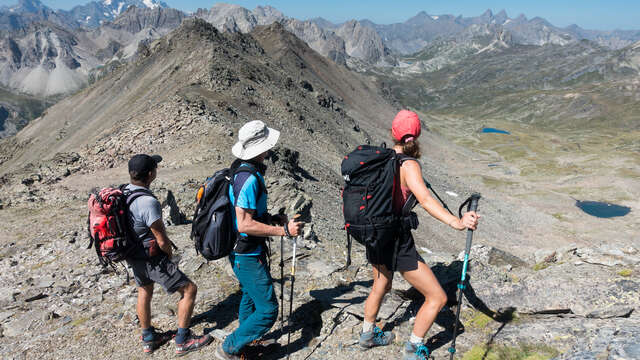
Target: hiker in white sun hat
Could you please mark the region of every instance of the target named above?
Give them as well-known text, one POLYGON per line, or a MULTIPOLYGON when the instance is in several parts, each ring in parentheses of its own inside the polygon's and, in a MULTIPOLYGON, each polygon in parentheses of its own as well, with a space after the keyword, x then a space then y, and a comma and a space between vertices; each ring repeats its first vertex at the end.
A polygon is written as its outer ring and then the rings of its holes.
POLYGON ((275 146, 280 136, 280 132, 272 128, 267 127, 265 123, 259 120, 254 120, 244 125, 239 131, 238 137, 239 141, 233 146, 232 151, 233 155, 238 158, 244 160, 250 160, 266 152, 275 146))
POLYGON ((242 288, 242 297, 239 309, 239 326, 234 332, 227 336, 222 344, 215 351, 215 358, 223 360, 244 358, 242 352, 245 346, 257 346, 276 345, 273 340, 260 339, 271 329, 277 318, 278 312, 278 304, 268 266, 266 240, 271 236, 299 236, 304 224, 295 220, 288 221, 285 216, 273 216, 267 213, 267 194, 264 177, 267 168, 264 161, 268 153, 277 143, 280 132, 266 126, 264 122, 257 120, 246 123, 238 132, 238 142, 232 147, 232 153, 237 159, 230 167, 235 171, 229 187, 229 201, 235 206, 232 212, 233 224, 238 237, 229 258, 234 272, 242 288))

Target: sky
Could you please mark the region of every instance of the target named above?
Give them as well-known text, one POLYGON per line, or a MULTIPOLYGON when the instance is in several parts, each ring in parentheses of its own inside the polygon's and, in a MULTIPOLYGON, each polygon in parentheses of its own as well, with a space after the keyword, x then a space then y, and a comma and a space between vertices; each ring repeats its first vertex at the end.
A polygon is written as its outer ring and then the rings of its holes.
MULTIPOLYGON (((531 18, 538 16, 545 18, 553 24, 560 27, 576 24, 586 29, 605 30, 621 29, 628 30, 640 30, 640 0, 634 0, 470 0, 321 0, 278 0, 274 1, 231 0, 227 1, 253 10, 257 5, 271 5, 289 16, 304 20, 315 17, 322 17, 337 24, 352 19, 368 19, 380 24, 386 24, 404 21, 421 11, 425 11, 431 15, 447 14, 469 16, 478 16, 489 8, 496 14, 503 8, 512 19, 522 13, 531 18)), ((186 11, 194 11, 198 8, 209 8, 217 1, 213 0, 164 0, 169 6, 186 11)), ((89 0, 41 0, 44 4, 55 9, 69 9, 76 5, 89 2, 89 0)), ((0 0, 0 5, 9 5, 17 3, 17 0, 0 0)))

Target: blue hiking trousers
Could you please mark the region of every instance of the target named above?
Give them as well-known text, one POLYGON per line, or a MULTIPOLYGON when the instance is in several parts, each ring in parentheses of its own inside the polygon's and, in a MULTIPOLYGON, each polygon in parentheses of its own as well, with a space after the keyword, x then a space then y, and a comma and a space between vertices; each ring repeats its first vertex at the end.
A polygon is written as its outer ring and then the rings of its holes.
POLYGON ((264 336, 276 322, 278 314, 278 303, 271 276, 267 269, 265 253, 259 256, 239 256, 232 253, 229 257, 235 274, 239 281, 242 289, 242 297, 239 308, 239 327, 224 340, 223 349, 230 354, 237 354, 247 344, 264 336))

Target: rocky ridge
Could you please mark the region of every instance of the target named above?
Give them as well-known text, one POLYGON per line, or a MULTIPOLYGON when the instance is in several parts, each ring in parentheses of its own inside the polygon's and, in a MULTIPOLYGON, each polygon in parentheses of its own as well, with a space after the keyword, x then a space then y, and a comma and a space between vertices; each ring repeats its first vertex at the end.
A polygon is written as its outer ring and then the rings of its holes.
POLYGON ((343 65, 349 57, 371 64, 384 64, 391 60, 389 52, 384 46, 382 40, 376 32, 354 20, 335 29, 324 29, 313 21, 303 21, 286 17, 280 12, 270 6, 258 7, 252 11, 237 5, 218 3, 208 10, 199 9, 195 16, 202 18, 213 24, 221 31, 242 32, 250 32, 255 26, 270 24, 277 21, 282 23, 287 30, 293 33, 319 53, 343 65))

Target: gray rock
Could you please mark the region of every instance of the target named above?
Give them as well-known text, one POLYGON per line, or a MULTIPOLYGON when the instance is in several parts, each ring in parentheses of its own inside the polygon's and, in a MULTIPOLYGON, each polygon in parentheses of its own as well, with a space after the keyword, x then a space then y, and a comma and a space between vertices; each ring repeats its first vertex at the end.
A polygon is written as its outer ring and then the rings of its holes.
POLYGON ((230 333, 230 332, 222 330, 223 329, 216 329, 212 331, 208 334, 210 335, 216 339, 220 341, 224 341, 226 338, 230 333))
MULTIPOLYGON (((473 245, 470 254, 471 263, 481 263, 498 266, 510 265, 514 267, 522 267, 527 265, 527 263, 521 259, 500 249, 485 245, 473 245)), ((465 252, 463 251, 459 253, 457 260, 463 261, 465 252)))
POLYGON ((5 312, 0 312, 0 322, 2 322, 11 317, 15 315, 15 311, 3 311, 5 312))
POLYGON ((611 307, 599 309, 596 309, 586 314, 586 318, 595 318, 606 319, 618 317, 628 317, 634 310, 634 308, 629 306, 611 306, 611 307))
POLYGON ((37 283, 36 287, 39 288, 50 288, 52 285, 53 287, 54 282, 52 279, 42 279, 37 283))
POLYGON ((163 208, 164 206, 163 212, 165 215, 165 222, 168 225, 181 225, 186 223, 186 218, 185 214, 181 212, 175 197, 172 191, 168 189, 165 200, 162 202, 163 208))
POLYGON ((538 250, 534 253, 534 258, 536 263, 547 262, 552 262, 550 261, 545 261, 550 258, 553 257, 555 258, 557 252, 555 250, 542 249, 538 250))
POLYGON ((340 265, 336 265, 332 263, 328 263, 319 259, 311 260, 306 266, 308 271, 313 278, 323 278, 333 273, 342 266, 340 265))
POLYGON ((186 261, 184 266, 183 268, 185 273, 190 275, 193 274, 201 268, 206 262, 201 256, 197 256, 199 257, 196 257, 186 261))

